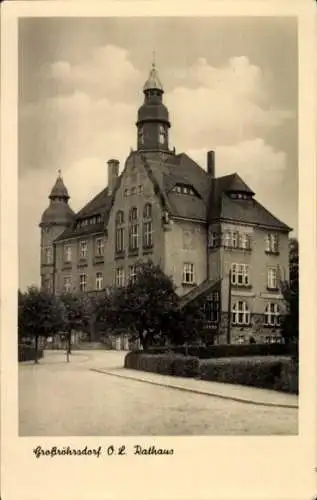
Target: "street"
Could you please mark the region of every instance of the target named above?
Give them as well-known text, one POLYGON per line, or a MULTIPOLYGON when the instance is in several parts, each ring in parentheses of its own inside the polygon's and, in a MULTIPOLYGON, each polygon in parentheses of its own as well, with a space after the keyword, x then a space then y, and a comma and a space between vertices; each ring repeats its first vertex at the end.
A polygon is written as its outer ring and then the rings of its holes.
POLYGON ((222 399, 212 396, 192 393, 113 376, 90 370, 99 368, 116 369, 123 366, 125 351, 75 351, 70 357, 71 362, 67 364, 65 352, 47 351, 38 365, 27 363, 19 363, 19 436, 75 436, 199 435, 283 435, 297 434, 298 409, 260 406, 222 399))

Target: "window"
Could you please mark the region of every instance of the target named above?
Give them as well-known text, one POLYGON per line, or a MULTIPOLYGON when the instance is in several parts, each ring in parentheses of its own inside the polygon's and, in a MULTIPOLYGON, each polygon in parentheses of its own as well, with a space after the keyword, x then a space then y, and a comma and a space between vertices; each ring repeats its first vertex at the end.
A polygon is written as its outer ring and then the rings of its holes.
POLYGON ((43 288, 49 293, 51 293, 53 290, 53 280, 50 278, 46 279, 43 283, 43 288))
POLYGON ((218 247, 219 243, 219 234, 216 232, 211 232, 210 237, 210 246, 213 248, 218 247))
POLYGON ((196 196, 197 196, 197 194, 191 186, 187 185, 175 185, 172 190, 174 192, 187 195, 196 196))
POLYGON ((135 195, 137 191, 136 192, 136 187, 135 186, 131 188, 131 195, 135 195))
POLYGON ((79 246, 79 255, 81 259, 83 259, 87 258, 88 250, 88 245, 86 240, 82 240, 84 241, 80 241, 79 246))
POLYGON ((214 292, 212 295, 207 297, 206 300, 204 310, 205 308, 206 321, 215 323, 219 321, 219 292, 214 292))
POLYGON ((95 255, 99 257, 104 255, 104 239, 102 238, 96 238, 95 243, 95 255))
POLYGON ((143 186, 142 185, 138 185, 138 192, 140 195, 143 191, 143 186))
POLYGON ((245 249, 250 249, 250 238, 249 234, 245 233, 241 233, 240 236, 240 248, 245 249))
POLYGON ((122 267, 120 267, 116 269, 115 279, 115 283, 117 287, 123 287, 124 285, 125 277, 124 268, 122 267))
POLYGON ((147 203, 144 207, 143 214, 143 248, 152 248, 153 244, 153 240, 152 235, 153 237, 152 213, 152 208, 151 204, 147 203))
POLYGON ((269 233, 266 235, 265 246, 265 251, 268 253, 278 253, 279 246, 278 235, 275 233, 269 233))
POLYGON ((130 265, 129 268, 129 279, 131 282, 135 282, 137 274, 136 265, 130 265))
POLYGON ((265 324, 266 326, 279 327, 280 325, 280 310, 278 304, 274 303, 268 303, 265 309, 265 324))
POLYGON ((44 249, 44 263, 49 265, 53 263, 53 253, 52 248, 53 247, 49 246, 44 249))
POLYGON ((250 314, 248 306, 246 302, 242 301, 238 301, 233 304, 232 309, 232 324, 235 325, 242 325, 246 326, 250 324, 250 314))
POLYGON ((226 247, 230 247, 231 245, 231 233, 227 231, 224 234, 224 246, 226 247))
POLYGON ((130 192, 130 191, 127 187, 124 191, 124 196, 127 197, 129 196, 130 192))
POLYGON ((231 269, 231 281, 232 285, 243 286, 249 286, 250 282, 249 275, 249 265, 245 264, 232 264, 231 269))
POLYGON ((65 244, 64 247, 64 261, 67 262, 71 262, 72 260, 72 246, 69 244, 65 244))
POLYGON ((96 223, 101 223, 101 215, 98 215, 96 218, 96 223))
POLYGON ((194 264, 190 263, 184 263, 183 272, 183 283, 188 284, 193 284, 194 282, 194 264))
POLYGON ((138 216, 137 209, 136 207, 132 207, 130 211, 129 218, 129 250, 137 250, 138 248, 138 221, 137 223, 138 216))
POLYGON ((96 290, 102 290, 103 288, 103 273, 101 272, 97 272, 96 275, 96 290))
POLYGON ((277 267, 272 267, 268 269, 268 276, 267 287, 270 289, 274 290, 278 289, 278 280, 277 267))
POLYGON ((165 142, 165 130, 163 126, 161 124, 159 127, 159 140, 160 144, 164 144, 165 142))
POLYGON ((123 211, 118 211, 116 215, 116 222, 115 220, 116 226, 116 230, 115 247, 116 253, 122 253, 124 250, 124 215, 123 211))
POLYGON ((232 232, 231 235, 231 244, 233 248, 237 248, 239 245, 239 234, 236 232, 232 232))
POLYGON ((63 291, 66 293, 70 293, 72 289, 72 280, 71 276, 65 276, 63 280, 63 291))
POLYGON ((80 274, 79 278, 79 286, 80 292, 84 292, 86 291, 87 283, 87 275, 85 274, 80 274))
POLYGON ((144 143, 144 133, 143 128, 142 126, 139 130, 139 142, 142 146, 144 143))

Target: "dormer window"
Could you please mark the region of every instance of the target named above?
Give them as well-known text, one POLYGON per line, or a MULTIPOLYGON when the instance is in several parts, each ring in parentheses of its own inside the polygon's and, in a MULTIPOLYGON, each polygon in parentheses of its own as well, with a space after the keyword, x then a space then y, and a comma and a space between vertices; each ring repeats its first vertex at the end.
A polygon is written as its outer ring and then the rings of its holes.
POLYGON ((173 187, 172 191, 176 193, 181 194, 192 196, 198 196, 198 195, 192 186, 188 185, 178 184, 173 187))
POLYGON ((248 200, 252 198, 252 197, 251 193, 233 192, 229 192, 228 195, 231 199, 246 200, 248 200))

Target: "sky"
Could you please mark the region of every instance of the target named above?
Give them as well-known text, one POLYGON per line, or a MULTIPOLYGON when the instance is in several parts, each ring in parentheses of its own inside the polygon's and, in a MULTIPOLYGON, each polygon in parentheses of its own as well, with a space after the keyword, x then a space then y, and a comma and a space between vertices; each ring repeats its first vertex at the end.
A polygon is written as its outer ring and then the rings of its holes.
POLYGON ((38 226, 43 212, 48 205, 48 196, 60 168, 71 198, 70 205, 76 211, 107 185, 107 159, 117 158, 122 168, 131 148, 136 148, 136 112, 143 100, 142 86, 147 78, 155 51, 156 64, 165 90, 164 101, 169 110, 172 127, 170 131, 170 147, 175 147, 177 153, 185 152, 206 169, 206 151, 215 150, 217 176, 237 172, 256 193, 256 199, 297 233, 298 200, 297 47, 296 18, 237 17, 171 18, 54 18, 20 19, 19 26, 19 286, 23 289, 40 281, 40 230, 38 226))

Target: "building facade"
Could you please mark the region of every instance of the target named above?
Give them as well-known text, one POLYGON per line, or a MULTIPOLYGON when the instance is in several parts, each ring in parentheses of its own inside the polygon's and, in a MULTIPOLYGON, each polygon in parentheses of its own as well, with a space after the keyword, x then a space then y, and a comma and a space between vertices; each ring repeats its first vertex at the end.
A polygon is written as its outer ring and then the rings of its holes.
POLYGON ((119 162, 113 158, 108 161, 108 185, 76 214, 68 207, 69 196, 60 173, 49 196, 50 202, 41 219, 41 285, 57 294, 64 292, 97 292, 111 286, 122 286, 135 277, 137 262, 150 259, 172 277, 184 304, 202 297, 211 331, 218 333, 218 342, 268 342, 278 337, 280 317, 284 311, 279 284, 281 280, 288 280, 288 252, 290 228, 275 217, 255 199, 255 194, 236 173, 221 177, 215 176, 215 152, 207 152, 206 171, 185 153, 178 153, 169 147, 169 113, 163 102, 164 90, 154 64, 143 89, 144 101, 137 113, 137 149, 130 152, 120 173, 119 162))

